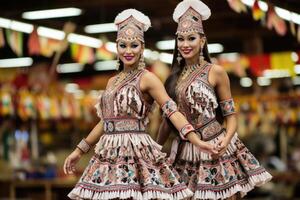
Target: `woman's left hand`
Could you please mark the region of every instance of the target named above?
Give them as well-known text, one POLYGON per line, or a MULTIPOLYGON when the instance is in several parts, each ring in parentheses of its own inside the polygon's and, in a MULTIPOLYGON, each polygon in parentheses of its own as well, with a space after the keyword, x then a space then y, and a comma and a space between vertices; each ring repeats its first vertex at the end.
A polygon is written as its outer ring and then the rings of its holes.
POLYGON ((225 137, 219 141, 216 145, 216 149, 217 149, 219 153, 218 152, 218 156, 221 156, 225 153, 230 142, 231 141, 227 138, 225 137))

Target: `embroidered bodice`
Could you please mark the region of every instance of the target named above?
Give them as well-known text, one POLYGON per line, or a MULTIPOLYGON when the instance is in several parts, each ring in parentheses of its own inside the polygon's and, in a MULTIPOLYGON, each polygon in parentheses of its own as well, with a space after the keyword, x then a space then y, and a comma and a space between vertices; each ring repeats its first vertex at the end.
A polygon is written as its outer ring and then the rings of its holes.
POLYGON ((136 132, 144 131, 149 121, 148 116, 151 106, 143 97, 140 88, 140 81, 142 74, 146 72, 143 68, 142 70, 138 70, 132 74, 129 74, 126 79, 116 86, 109 86, 102 94, 99 98, 98 104, 96 105, 98 116, 103 119, 104 123, 104 130, 109 132, 132 131, 138 131, 136 132))
POLYGON ((208 77, 209 71, 212 65, 209 63, 192 72, 189 76, 180 82, 176 88, 176 92, 179 111, 183 113, 187 118, 190 123, 196 128, 199 128, 206 124, 214 119, 216 114, 214 110, 218 107, 217 98, 214 89, 208 82, 208 77))

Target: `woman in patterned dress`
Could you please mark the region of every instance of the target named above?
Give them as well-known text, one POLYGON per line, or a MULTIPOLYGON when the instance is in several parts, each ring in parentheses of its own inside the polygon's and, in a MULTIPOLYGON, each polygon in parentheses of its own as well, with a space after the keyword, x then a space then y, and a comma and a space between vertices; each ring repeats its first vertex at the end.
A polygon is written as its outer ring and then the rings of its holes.
MULTIPOLYGON (((203 140, 215 145, 220 153, 216 156, 210 155, 200 150, 188 141, 178 138, 173 141, 170 157, 171 162, 180 175, 182 179, 194 193, 193 199, 225 199, 229 198, 234 199, 239 196, 243 196, 255 186, 261 185, 270 180, 271 176, 259 163, 255 157, 251 154, 238 137, 236 131, 237 125, 237 121, 234 109, 234 103, 231 95, 229 79, 224 69, 220 66, 212 64, 210 62, 206 39, 203 29, 202 20, 208 19, 210 15, 210 10, 204 3, 199 0, 185 0, 178 4, 173 15, 173 19, 178 23, 176 43, 171 75, 167 80, 165 85, 169 95, 177 102, 179 111, 185 115, 188 120, 194 127, 199 137, 203 140), (217 107, 222 111, 221 115, 226 122, 226 129, 222 127, 222 123, 217 120, 217 107)), ((160 144, 164 144, 172 128, 167 119, 164 119, 159 131, 157 142, 160 144)))
POLYGON ((184 183, 178 181, 179 176, 166 159, 166 155, 161 152, 161 146, 154 141, 146 131, 148 120, 147 116, 150 110, 154 100, 161 106, 165 114, 181 133, 182 137, 187 139, 197 146, 211 153, 217 153, 213 146, 199 139, 194 130, 181 113, 177 112, 177 106, 168 96, 163 85, 157 77, 148 71, 144 69, 143 53, 144 47, 144 33, 150 26, 150 22, 149 18, 140 12, 134 9, 129 9, 122 12, 116 17, 115 22, 118 28, 117 43, 117 48, 121 72, 109 80, 105 91, 102 93, 96 106, 98 114, 101 119, 89 135, 78 144, 76 149, 66 158, 64 166, 65 174, 73 173, 75 169, 75 165, 79 160, 83 153, 87 152, 96 142, 95 154, 89 163, 79 181, 73 190, 67 195, 72 199, 139 199, 184 199, 192 196, 192 192, 188 189, 184 183))

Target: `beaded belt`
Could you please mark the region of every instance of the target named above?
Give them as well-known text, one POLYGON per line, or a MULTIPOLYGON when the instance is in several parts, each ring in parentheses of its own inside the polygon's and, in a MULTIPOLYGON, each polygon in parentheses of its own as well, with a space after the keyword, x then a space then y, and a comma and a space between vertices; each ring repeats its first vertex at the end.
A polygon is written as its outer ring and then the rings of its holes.
POLYGON ((115 118, 113 119, 104 119, 104 132, 108 134, 112 134, 129 133, 145 133, 146 128, 145 128, 143 120, 128 118, 115 118))
POLYGON ((222 125, 214 118, 205 124, 200 127, 194 127, 196 128, 196 132, 200 135, 202 140, 204 141, 208 141, 213 139, 217 137, 221 134, 226 131, 226 129, 222 127, 222 125))

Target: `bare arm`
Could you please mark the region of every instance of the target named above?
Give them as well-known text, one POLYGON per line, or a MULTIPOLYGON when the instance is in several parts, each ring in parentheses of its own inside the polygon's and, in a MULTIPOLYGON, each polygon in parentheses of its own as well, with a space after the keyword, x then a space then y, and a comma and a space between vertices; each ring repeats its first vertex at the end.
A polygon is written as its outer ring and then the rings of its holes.
MULTIPOLYGON (((84 151, 80 148, 77 145, 75 149, 65 160, 63 168, 65 174, 72 174, 76 171, 75 167, 77 163, 80 159, 84 153, 84 151)), ((89 148, 95 145, 99 140, 104 131, 103 128, 103 122, 101 119, 95 126, 92 130, 84 140, 87 145, 89 148)))
MULTIPOLYGON (((161 81, 153 74, 149 72, 146 72, 143 76, 141 81, 141 85, 140 86, 142 91, 145 92, 149 93, 152 97, 160 106, 164 105, 167 101, 171 99, 168 95, 161 81)), ((195 132, 190 132, 186 137, 190 142, 199 147, 208 150, 213 153, 217 153, 214 149, 214 147, 205 142, 203 142, 195 132)), ((169 118, 172 123, 179 132, 185 125, 189 124, 189 123, 182 113, 178 112, 173 113, 169 118)))
MULTIPOLYGON (((226 72, 223 68, 223 67, 216 65, 214 65, 211 70, 210 78, 213 85, 215 85, 216 91, 219 97, 220 105, 218 105, 222 107, 223 103, 229 100, 228 102, 230 103, 232 98, 229 78, 226 72)), ((229 109, 228 110, 228 115, 225 115, 226 127, 226 135, 224 139, 225 145, 226 146, 229 144, 237 128, 237 121, 236 114, 232 112, 233 107, 230 106, 231 104, 228 104, 228 106, 225 106, 226 108, 223 105, 223 110, 229 109)))
POLYGON ((163 145, 164 145, 168 138, 170 134, 171 130, 171 128, 168 123, 166 118, 163 118, 163 120, 159 128, 158 135, 156 140, 158 144, 163 145))

